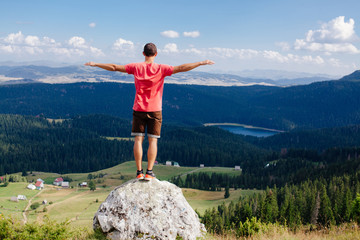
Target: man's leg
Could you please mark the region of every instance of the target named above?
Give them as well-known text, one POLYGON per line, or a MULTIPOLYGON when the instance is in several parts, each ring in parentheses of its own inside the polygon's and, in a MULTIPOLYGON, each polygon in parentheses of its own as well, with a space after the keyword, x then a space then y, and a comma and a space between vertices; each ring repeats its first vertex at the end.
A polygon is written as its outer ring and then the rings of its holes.
POLYGON ((142 145, 144 138, 143 136, 135 136, 134 151, 134 156, 137 168, 137 170, 142 170, 142 162, 143 150, 142 145))
POLYGON ((149 145, 147 153, 148 162, 148 166, 147 168, 148 170, 152 170, 154 165, 155 159, 156 161, 157 151, 157 138, 152 137, 148 137, 149 145))

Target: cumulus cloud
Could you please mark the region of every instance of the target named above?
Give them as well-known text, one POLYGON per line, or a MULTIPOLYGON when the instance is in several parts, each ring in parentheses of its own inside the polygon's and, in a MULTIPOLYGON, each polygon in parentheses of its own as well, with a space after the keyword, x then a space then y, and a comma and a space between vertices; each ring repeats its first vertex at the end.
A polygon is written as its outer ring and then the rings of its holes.
POLYGON ((93 22, 89 24, 89 27, 93 28, 96 27, 96 23, 93 22))
POLYGON ((84 38, 76 36, 73 37, 68 40, 68 44, 71 46, 73 46, 75 48, 87 48, 86 44, 84 43, 86 42, 84 38))
POLYGON ((113 49, 122 51, 127 50, 132 50, 134 47, 134 43, 131 41, 120 38, 118 39, 117 39, 113 45, 113 49))
POLYGON ((297 50, 301 50, 320 51, 328 53, 349 53, 356 54, 360 52, 352 43, 358 38, 355 33, 354 26, 355 22, 351 17, 347 23, 344 16, 340 16, 326 23, 322 24, 320 29, 314 30, 309 30, 306 34, 305 39, 296 39, 293 47, 297 50))
POLYGON ((172 38, 177 38, 179 37, 179 33, 175 31, 171 30, 166 30, 168 31, 164 31, 160 33, 163 37, 172 38))
POLYGON ((183 32, 183 35, 186 37, 196 38, 200 36, 200 32, 198 31, 194 31, 190 32, 183 32))
POLYGON ((21 44, 23 42, 24 36, 20 30, 18 33, 12 33, 7 36, 4 40, 5 43, 14 44, 21 44))
POLYGON ((198 48, 193 47, 186 49, 178 49, 177 45, 173 43, 169 43, 164 47, 163 53, 174 53, 174 52, 182 54, 193 55, 204 58, 217 59, 229 60, 230 59, 233 61, 240 60, 265 61, 273 63, 285 63, 290 64, 294 63, 299 64, 314 64, 321 65, 327 63, 323 58, 319 56, 315 56, 307 55, 303 56, 292 54, 281 54, 280 52, 269 50, 265 50, 261 51, 252 49, 247 49, 225 48, 217 47, 197 49, 198 48))
POLYGON ((34 36, 30 35, 26 36, 20 31, 17 33, 12 33, 8 35, 4 38, 0 38, 0 52, 11 54, 15 53, 19 56, 35 56, 35 55, 39 57, 44 56, 51 56, 53 53, 57 56, 62 55, 66 57, 72 57, 88 55, 91 56, 97 56, 104 55, 100 49, 93 47, 86 43, 85 39, 81 37, 76 36, 72 37, 67 41, 63 43, 58 43, 53 39, 45 36, 45 37, 34 36))
POLYGON ((177 45, 174 43, 169 43, 167 44, 166 44, 163 50, 163 52, 168 53, 174 53, 179 52, 177 45))

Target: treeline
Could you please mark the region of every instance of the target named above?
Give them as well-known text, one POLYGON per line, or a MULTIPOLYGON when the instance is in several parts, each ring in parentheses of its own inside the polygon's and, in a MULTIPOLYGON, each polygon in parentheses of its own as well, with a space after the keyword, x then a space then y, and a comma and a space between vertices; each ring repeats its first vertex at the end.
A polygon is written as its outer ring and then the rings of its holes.
POLYGON ((298 129, 296 130, 278 134, 268 137, 264 138, 248 137, 244 137, 245 140, 256 145, 261 148, 264 148, 270 150, 279 151, 284 148, 291 149, 303 149, 320 151, 321 152, 330 148, 336 148, 353 147, 360 146, 360 125, 349 125, 351 126, 346 126, 334 128, 312 129, 304 129, 302 130, 298 129))
POLYGON ((163 162, 167 160, 175 161, 184 166, 198 166, 201 164, 208 166, 234 167, 236 165, 240 165, 244 171, 262 166, 266 160, 270 152, 257 147, 244 141, 240 136, 236 135, 215 127, 179 127, 164 125, 161 141, 159 139, 159 144, 158 159, 163 162))
POLYGON ((360 190, 360 172, 352 175, 344 175, 341 177, 334 177, 329 180, 323 178, 313 181, 306 181, 297 185, 286 185, 280 188, 267 189, 263 192, 249 197, 243 197, 237 202, 231 202, 228 206, 224 204, 212 209, 206 210, 202 217, 202 221, 205 225, 208 231, 218 233, 223 233, 230 230, 239 230, 240 226, 247 221, 255 217, 262 222, 267 223, 278 223, 293 228, 293 229, 301 225, 308 225, 325 227, 350 221, 359 219, 359 206, 353 204, 356 200, 356 195, 360 190))
POLYGON ((0 115, 0 175, 18 172, 35 170, 39 171, 65 173, 74 172, 89 172, 107 168, 132 159, 132 143, 128 141, 110 141, 91 131, 73 127, 69 121, 59 122, 45 120, 47 119, 27 116, 11 115, 0 115))
MULTIPOLYGON (((133 161, 133 142, 121 139, 129 137, 131 130, 130 121, 104 115, 97 115, 79 116, 72 119, 60 120, 49 120, 42 117, 37 117, 14 115, 0 115, 0 175, 10 173, 35 170, 40 171, 64 173, 77 172, 91 172, 114 166, 125 161, 133 161), (108 136, 121 138, 120 140, 107 140, 108 136)), ((202 162, 208 166, 227 166, 242 165, 246 169, 261 166, 263 160, 269 153, 244 141, 238 136, 217 128, 197 127, 177 127, 166 124, 163 128, 162 137, 159 142, 159 148, 158 161, 164 163, 168 161, 176 161, 183 166, 199 166, 202 162)), ((146 149, 147 140, 144 145, 146 149)))
POLYGON ((274 152, 266 157, 266 161, 258 161, 263 162, 263 166, 251 167, 247 168, 246 171, 242 170, 242 175, 233 176, 217 173, 196 173, 188 174, 185 178, 180 176, 174 177, 170 180, 179 187, 193 188, 203 190, 209 190, 214 191, 223 188, 227 186, 231 188, 252 188, 263 189, 276 186, 281 187, 287 184, 298 184, 307 180, 315 180, 321 178, 329 179, 334 176, 342 176, 345 174, 355 174, 358 170, 360 163, 360 148, 332 148, 327 150, 322 153, 313 150, 297 149, 291 149, 282 155, 274 152))

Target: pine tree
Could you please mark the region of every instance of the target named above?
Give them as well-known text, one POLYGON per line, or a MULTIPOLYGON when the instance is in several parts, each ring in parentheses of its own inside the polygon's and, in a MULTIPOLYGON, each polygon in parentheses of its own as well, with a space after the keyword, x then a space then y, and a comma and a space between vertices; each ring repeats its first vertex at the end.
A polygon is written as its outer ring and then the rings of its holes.
POLYGON ((229 198, 230 194, 229 190, 229 186, 227 185, 226 184, 224 198, 226 198, 224 199, 229 198))
POLYGON ((324 184, 322 187, 322 190, 320 194, 320 202, 319 217, 318 222, 323 226, 329 226, 335 223, 335 221, 334 217, 330 200, 327 194, 326 188, 324 184))

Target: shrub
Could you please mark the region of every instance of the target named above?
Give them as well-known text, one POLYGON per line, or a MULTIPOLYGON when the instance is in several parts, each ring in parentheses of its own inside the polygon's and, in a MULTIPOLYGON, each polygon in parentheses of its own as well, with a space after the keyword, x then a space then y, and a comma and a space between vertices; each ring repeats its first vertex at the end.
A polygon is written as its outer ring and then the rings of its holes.
POLYGON ((33 210, 37 209, 40 205, 40 203, 38 202, 34 202, 36 203, 31 204, 30 208, 33 210))
POLYGON ((79 239, 78 238, 79 233, 72 232, 69 226, 69 222, 57 223, 53 221, 50 221, 48 217, 44 217, 44 224, 34 223, 28 223, 24 225, 17 221, 13 219, 7 218, 0 219, 0 239, 6 239, 13 240, 11 239, 32 240, 41 240, 45 239, 50 240, 75 239, 79 239))
POLYGON ((247 219, 244 223, 240 222, 240 225, 236 232, 237 237, 247 237, 252 236, 262 231, 263 229, 262 223, 255 217, 253 217, 250 221, 247 217, 247 219))

